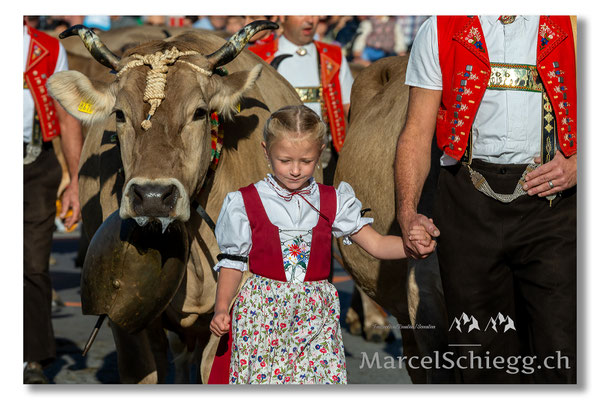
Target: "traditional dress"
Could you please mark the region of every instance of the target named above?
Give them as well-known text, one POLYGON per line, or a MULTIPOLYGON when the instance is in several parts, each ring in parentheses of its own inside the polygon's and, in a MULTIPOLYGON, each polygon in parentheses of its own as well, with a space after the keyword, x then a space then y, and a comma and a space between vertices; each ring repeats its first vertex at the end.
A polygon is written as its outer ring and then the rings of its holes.
POLYGON ((334 148, 339 152, 344 142, 346 133, 346 124, 344 116, 343 105, 350 104, 350 97, 353 79, 348 63, 342 53, 342 49, 337 45, 316 41, 304 46, 297 46, 283 35, 275 40, 264 44, 250 46, 248 49, 273 66, 295 88, 303 103, 317 113, 329 127, 334 148))
POLYGON ((571 19, 566 16, 520 16, 508 19, 491 16, 457 17, 441 16, 431 18, 424 23, 415 40, 406 72, 406 85, 441 91, 442 100, 437 117, 436 136, 438 146, 443 152, 435 202, 434 220, 441 233, 437 251, 450 328, 448 335, 455 357, 500 357, 507 361, 511 357, 535 356, 540 365, 529 373, 517 373, 501 368, 480 368, 475 362, 468 368, 455 368, 457 382, 468 383, 574 383, 576 379, 576 216, 576 186, 548 199, 526 195, 518 182, 539 154, 546 163, 560 150, 568 158, 576 153, 577 118, 575 61, 575 39, 571 19), (540 361, 558 354, 563 358, 562 368, 545 367, 540 361), (460 318, 479 321, 479 328, 459 329, 456 323, 460 318))
POLYGON ((348 184, 342 182, 337 189, 316 183, 312 177, 309 185, 299 192, 291 193, 284 189, 269 175, 266 179, 236 192, 229 193, 224 202, 217 224, 216 233, 220 248, 224 254, 249 257, 248 263, 224 258, 214 268, 232 268, 244 271, 249 270, 255 274, 245 282, 233 306, 230 345, 229 383, 346 383, 346 365, 339 321, 340 313, 338 294, 334 286, 329 282, 331 235, 338 237, 353 235, 373 219, 360 217, 361 204, 348 184))
POLYGON ((49 259, 51 251, 55 217, 57 192, 61 180, 62 172, 50 141, 60 134, 59 122, 53 101, 47 93, 46 81, 54 73, 68 69, 67 55, 63 46, 54 38, 42 32, 27 26, 23 26, 23 203, 23 219, 24 273, 23 294, 24 362, 38 362, 45 365, 56 357, 56 349, 51 316, 52 287, 49 271, 49 259))

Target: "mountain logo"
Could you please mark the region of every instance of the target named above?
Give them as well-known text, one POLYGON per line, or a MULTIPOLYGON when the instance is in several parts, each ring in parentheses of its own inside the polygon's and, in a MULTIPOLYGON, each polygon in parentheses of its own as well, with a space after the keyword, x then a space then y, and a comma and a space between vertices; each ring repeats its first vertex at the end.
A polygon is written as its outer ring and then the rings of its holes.
POLYGON ((513 320, 509 316, 505 316, 501 313, 499 313, 495 318, 491 317, 484 331, 486 331, 490 328, 497 332, 501 331, 503 334, 509 330, 513 329, 512 330, 516 331, 515 325, 513 320))
POLYGON ((466 333, 468 333, 475 329, 480 330, 479 324, 477 320, 474 316, 468 316, 464 311, 459 318, 454 318, 450 326, 449 331, 453 329, 453 328, 459 331, 459 332, 463 332, 463 328, 466 328, 466 333))

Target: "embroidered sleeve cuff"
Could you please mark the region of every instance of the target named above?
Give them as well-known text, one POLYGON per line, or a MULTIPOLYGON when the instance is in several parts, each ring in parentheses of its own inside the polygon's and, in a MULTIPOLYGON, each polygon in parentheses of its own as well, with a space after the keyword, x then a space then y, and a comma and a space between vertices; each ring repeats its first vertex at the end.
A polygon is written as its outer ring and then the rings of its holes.
POLYGON ((239 270, 243 272, 248 270, 248 266, 246 262, 238 261, 224 258, 218 262, 213 268, 214 270, 218 272, 221 268, 229 268, 239 270))

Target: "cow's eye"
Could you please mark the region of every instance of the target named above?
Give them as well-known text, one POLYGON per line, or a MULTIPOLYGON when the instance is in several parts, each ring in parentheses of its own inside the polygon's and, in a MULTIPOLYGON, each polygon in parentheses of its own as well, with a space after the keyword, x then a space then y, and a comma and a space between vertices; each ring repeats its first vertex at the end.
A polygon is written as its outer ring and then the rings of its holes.
POLYGON ((196 121, 202 119, 206 117, 207 113, 206 109, 202 108, 197 108, 193 116, 193 120, 196 121))
POLYGON ((116 121, 119 123, 124 123, 125 121, 125 116, 122 110, 117 110, 115 111, 116 121))

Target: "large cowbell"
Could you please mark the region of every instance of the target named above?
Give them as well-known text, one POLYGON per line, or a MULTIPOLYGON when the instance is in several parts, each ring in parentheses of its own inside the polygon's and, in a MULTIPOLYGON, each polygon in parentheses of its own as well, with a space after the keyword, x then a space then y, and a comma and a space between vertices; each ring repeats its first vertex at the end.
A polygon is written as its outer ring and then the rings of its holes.
POLYGON ((149 224, 141 228, 133 219, 121 220, 118 209, 104 221, 91 240, 84 263, 81 281, 82 312, 86 315, 107 315, 113 323, 129 333, 136 333, 143 329, 164 311, 174 296, 183 279, 189 254, 189 244, 185 225, 179 221, 173 221, 163 234, 160 225, 149 224))

